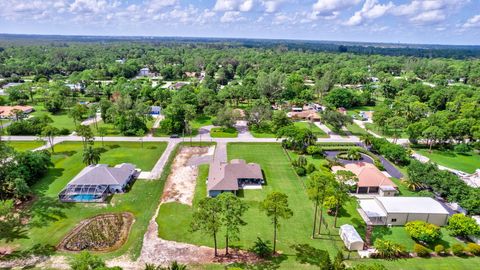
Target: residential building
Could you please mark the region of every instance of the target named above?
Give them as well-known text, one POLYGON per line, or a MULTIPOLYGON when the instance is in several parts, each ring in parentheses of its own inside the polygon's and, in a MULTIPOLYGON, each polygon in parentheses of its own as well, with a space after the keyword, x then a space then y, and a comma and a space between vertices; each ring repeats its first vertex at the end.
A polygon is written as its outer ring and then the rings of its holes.
POLYGON ((349 171, 356 175, 358 179, 356 193, 359 194, 377 194, 380 196, 394 196, 398 193, 396 185, 383 173, 373 164, 364 162, 353 163, 347 164, 343 166, 334 166, 331 168, 334 173, 336 173, 341 170, 349 171))
POLYGON ((145 77, 146 77, 150 75, 150 72, 149 68, 145 67, 145 68, 140 69, 139 74, 138 76, 145 77))
POLYGON ((119 193, 124 193, 128 187, 138 175, 138 172, 133 164, 123 163, 114 167, 110 167, 104 164, 92 165, 86 167, 68 183, 66 187, 60 192, 59 197, 60 201, 65 202, 103 202, 110 194, 119 193))
POLYGON ((210 166, 207 186, 208 196, 214 197, 224 192, 232 192, 236 194, 238 190, 243 188, 246 186, 260 186, 265 183, 261 167, 255 163, 248 163, 244 160, 238 159, 234 159, 229 163, 215 162, 210 166))
POLYGON ((21 111, 23 115, 21 116, 22 118, 26 115, 34 111, 34 108, 30 106, 0 106, 0 118, 4 119, 11 118, 9 119, 13 119, 16 117, 15 112, 16 110, 21 111))
POLYGON ((291 118, 294 120, 306 120, 314 122, 319 121, 320 121, 320 116, 316 110, 312 109, 308 110, 305 110, 288 112, 287 115, 287 117, 291 118))
POLYGON ((437 201, 428 197, 375 197, 372 199, 364 199, 360 200, 360 208, 357 209, 363 219, 367 225, 403 225, 411 221, 415 221, 420 220, 440 226, 446 225, 450 213, 437 201))

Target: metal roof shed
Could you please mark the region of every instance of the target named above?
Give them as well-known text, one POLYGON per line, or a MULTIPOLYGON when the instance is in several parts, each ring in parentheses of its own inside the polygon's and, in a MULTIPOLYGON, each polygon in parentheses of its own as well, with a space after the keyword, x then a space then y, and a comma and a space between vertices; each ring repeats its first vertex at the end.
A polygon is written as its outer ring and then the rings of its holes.
POLYGON ((363 250, 364 245, 364 241, 363 240, 353 226, 349 224, 345 224, 341 226, 340 227, 339 234, 345 245, 348 250, 363 250))

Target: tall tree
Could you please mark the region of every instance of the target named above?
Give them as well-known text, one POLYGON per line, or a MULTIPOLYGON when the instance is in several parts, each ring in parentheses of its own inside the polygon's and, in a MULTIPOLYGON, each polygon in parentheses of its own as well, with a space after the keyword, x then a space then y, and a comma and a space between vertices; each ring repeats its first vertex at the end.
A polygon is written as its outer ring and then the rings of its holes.
POLYGON ((342 204, 350 199, 350 187, 355 186, 358 182, 358 178, 354 173, 345 170, 341 170, 336 172, 336 182, 334 186, 334 192, 333 196, 336 198, 335 211, 334 227, 337 227, 337 220, 338 216, 339 208, 342 204))
POLYGON ((247 224, 243 219, 244 214, 248 208, 248 205, 239 198, 232 193, 226 192, 219 195, 218 198, 220 200, 221 206, 222 221, 225 227, 225 234, 226 254, 229 254, 229 239, 237 240, 239 239, 238 234, 239 236, 240 226, 243 226, 247 224))
POLYGON ((55 137, 59 135, 60 133, 59 129, 55 127, 48 125, 49 126, 45 126, 42 131, 42 136, 46 137, 50 146, 52 153, 54 152, 54 141, 55 137))
POLYGON ((260 209, 265 212, 266 215, 271 218, 272 223, 274 227, 273 252, 274 255, 276 251, 277 230, 280 226, 279 219, 290 219, 293 215, 293 211, 289 208, 288 201, 288 197, 286 194, 278 192, 273 192, 268 194, 266 198, 261 202, 260 209))
POLYGON ((88 144, 93 144, 94 136, 94 135, 90 127, 90 126, 81 125, 77 127, 77 135, 82 137, 82 141, 84 148, 86 148, 88 144))
POLYGON ((316 171, 311 174, 308 179, 306 184, 308 197, 313 201, 315 205, 314 216, 314 220, 312 234, 312 238, 316 237, 315 236, 315 232, 316 228, 318 211, 318 207, 320 207, 320 216, 318 234, 322 233, 321 232, 321 227, 323 220, 323 204, 327 194, 328 187, 335 181, 332 173, 326 171, 320 170, 321 171, 316 171))
POLYGON ((222 206, 220 202, 217 198, 212 198, 208 197, 203 199, 199 202, 198 206, 193 215, 191 226, 191 231, 200 231, 212 237, 214 241, 214 252, 215 256, 218 256, 217 245, 217 235, 223 225, 222 220, 222 206))

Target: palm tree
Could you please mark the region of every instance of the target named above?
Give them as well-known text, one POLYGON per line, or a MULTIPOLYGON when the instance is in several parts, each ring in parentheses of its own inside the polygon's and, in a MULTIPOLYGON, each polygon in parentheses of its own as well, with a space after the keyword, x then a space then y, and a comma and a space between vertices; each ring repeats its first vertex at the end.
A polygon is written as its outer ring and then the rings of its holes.
POLYGON ((422 183, 416 180, 410 178, 406 178, 402 180, 403 184, 409 189, 413 191, 416 191, 425 188, 425 185, 422 183))
POLYGON ((352 148, 348 150, 347 154, 347 158, 350 160, 360 160, 361 156, 361 155, 358 149, 356 148, 352 148))
POLYGON ((99 163, 101 155, 101 154, 99 150, 100 149, 94 148, 92 146, 88 146, 88 147, 84 149, 83 156, 83 163, 87 165, 95 165, 99 163))
POLYGON ((362 141, 365 146, 366 149, 367 147, 371 145, 373 140, 373 136, 370 134, 365 134, 360 136, 360 140, 362 141))

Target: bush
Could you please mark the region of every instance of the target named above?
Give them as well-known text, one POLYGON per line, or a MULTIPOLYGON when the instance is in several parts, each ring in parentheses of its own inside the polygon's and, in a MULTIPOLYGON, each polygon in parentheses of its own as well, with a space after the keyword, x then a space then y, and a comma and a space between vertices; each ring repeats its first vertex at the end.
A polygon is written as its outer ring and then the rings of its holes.
POLYGON ((468 144, 462 143, 460 144, 459 144, 454 147, 454 151, 458 153, 466 153, 470 151, 471 149, 471 148, 468 144))
POLYGON ((415 245, 414 243, 414 247, 413 249, 417 256, 422 257, 426 257, 430 256, 430 254, 431 250, 430 250, 426 247, 420 244, 416 243, 415 245))
POLYGON ((71 133, 69 129, 65 128, 63 128, 59 130, 59 135, 61 135, 66 136, 71 134, 69 133, 71 133))
POLYGON ((385 169, 383 165, 380 160, 376 159, 374 160, 374 164, 379 170, 384 171, 385 169))
POLYGON ((321 147, 317 145, 307 146, 307 153, 312 156, 317 157, 323 156, 323 151, 321 147))
POLYGON ((309 174, 317 170, 317 169, 314 164, 310 163, 306 166, 306 170, 307 174, 309 174))
POLYGON ((434 248, 435 253, 440 256, 446 255, 445 254, 445 247, 443 245, 439 244, 440 245, 436 245, 434 248))
POLYGON ((257 239, 254 244, 253 247, 250 248, 250 251, 254 253, 261 258, 268 258, 270 257, 272 253, 272 249, 270 246, 270 242, 268 241, 264 241, 259 237, 257 237, 257 239))
POLYGON ((405 229, 410 236, 416 241, 418 241, 426 243, 431 243, 441 238, 441 233, 440 228, 439 226, 422 221, 412 221, 405 224, 405 229))
POLYGON ((466 250, 472 254, 476 256, 480 256, 480 245, 475 243, 468 243, 467 246, 466 250))
POLYGON ((463 256, 464 254, 464 247, 460 244, 453 244, 451 250, 452 248, 452 253, 457 256, 463 256))
POLYGON ((301 167, 295 167, 295 171, 298 176, 305 176, 307 172, 305 168, 301 167))

